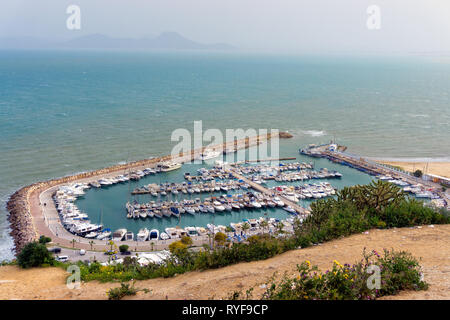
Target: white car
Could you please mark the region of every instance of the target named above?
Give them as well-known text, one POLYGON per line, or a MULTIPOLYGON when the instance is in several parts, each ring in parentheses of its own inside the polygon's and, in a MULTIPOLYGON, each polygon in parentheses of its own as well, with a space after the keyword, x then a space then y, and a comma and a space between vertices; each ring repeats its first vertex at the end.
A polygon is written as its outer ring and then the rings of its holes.
POLYGON ((80 249, 79 254, 82 256, 86 254, 86 251, 84 249, 80 249))
POLYGON ((59 255, 61 256, 57 256, 56 259, 56 260, 60 262, 64 262, 68 261, 69 257, 65 255, 59 255))

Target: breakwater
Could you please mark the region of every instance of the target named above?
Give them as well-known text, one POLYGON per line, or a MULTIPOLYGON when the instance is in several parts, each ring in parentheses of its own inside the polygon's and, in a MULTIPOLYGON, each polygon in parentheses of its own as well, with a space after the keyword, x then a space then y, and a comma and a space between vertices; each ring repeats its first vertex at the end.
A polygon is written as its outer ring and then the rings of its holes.
MULTIPOLYGON (((178 154, 177 156, 170 155, 166 156, 136 161, 123 164, 119 164, 97 170, 90 171, 39 182, 23 187, 10 196, 6 207, 9 213, 8 219, 11 229, 10 233, 14 240, 15 252, 18 254, 27 243, 37 240, 41 233, 52 234, 43 220, 40 200, 39 195, 46 190, 56 186, 76 182, 82 180, 97 178, 119 172, 124 172, 128 170, 156 166, 158 163, 167 161, 184 162, 192 161, 207 149, 222 150, 232 147, 236 150, 248 148, 262 143, 276 137, 281 137, 281 133, 269 133, 266 135, 259 135, 242 139, 238 139, 213 146, 204 147, 178 154)), ((55 239, 55 234, 51 237, 55 239)), ((50 203, 46 205, 54 205, 50 203)))

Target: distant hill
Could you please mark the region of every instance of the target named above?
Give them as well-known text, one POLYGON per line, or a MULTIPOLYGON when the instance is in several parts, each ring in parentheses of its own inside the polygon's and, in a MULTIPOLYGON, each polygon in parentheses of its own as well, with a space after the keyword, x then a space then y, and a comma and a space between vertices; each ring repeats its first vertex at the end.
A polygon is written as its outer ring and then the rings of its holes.
POLYGON ((39 48, 62 48, 85 49, 157 49, 180 50, 232 50, 236 48, 228 44, 223 43, 207 44, 200 43, 186 38, 175 32, 164 32, 155 37, 147 37, 135 39, 131 38, 115 38, 100 34, 95 34, 78 37, 67 41, 53 42, 35 38, 28 37, 20 38, 6 38, 0 39, 0 48, 11 48, 24 49, 28 48, 32 49, 39 48))

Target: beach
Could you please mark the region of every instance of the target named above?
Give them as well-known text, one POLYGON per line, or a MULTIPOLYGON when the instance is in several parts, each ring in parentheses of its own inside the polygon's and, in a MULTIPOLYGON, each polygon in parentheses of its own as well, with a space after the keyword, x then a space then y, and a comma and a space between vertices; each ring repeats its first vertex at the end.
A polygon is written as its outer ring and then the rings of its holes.
POLYGON ((406 171, 413 172, 416 170, 421 170, 425 174, 430 174, 437 175, 443 177, 450 178, 450 162, 421 162, 393 161, 389 161, 377 160, 378 163, 385 164, 396 167, 399 167, 406 171))

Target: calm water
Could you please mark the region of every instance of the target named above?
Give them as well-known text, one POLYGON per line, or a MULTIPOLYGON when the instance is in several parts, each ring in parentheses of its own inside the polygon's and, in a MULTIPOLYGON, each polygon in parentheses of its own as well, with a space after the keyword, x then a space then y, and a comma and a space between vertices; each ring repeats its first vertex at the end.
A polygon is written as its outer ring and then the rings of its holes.
MULTIPOLYGON (((294 133, 295 139, 282 143, 289 156, 295 155, 299 146, 314 142, 325 142, 335 136, 338 142, 349 146, 351 151, 370 156, 397 157, 450 157, 450 101, 450 65, 420 58, 306 57, 170 53, 120 52, 68 52, 62 51, 18 52, 0 51, 0 259, 10 258, 12 242, 8 234, 4 204, 10 194, 20 187, 40 180, 103 167, 107 165, 169 153, 174 144, 170 142, 171 132, 177 128, 193 129, 193 120, 203 120, 203 128, 276 128, 294 133)), ((124 216, 119 212, 124 204, 105 201, 103 222, 107 224, 107 211, 111 212, 111 224, 124 216)), ((365 179, 345 172, 346 183, 361 183, 365 179)), ((91 192, 79 203, 90 207, 97 196, 91 192)), ((126 196, 122 186, 97 195, 107 197, 116 192, 126 196)), ((91 215, 100 214, 96 206, 91 215)), ((328 162, 323 167, 333 167, 328 162)))
MULTIPOLYGON (((189 226, 205 226, 209 223, 227 225, 231 222, 240 222, 244 218, 258 218, 264 216, 284 219, 290 215, 283 209, 276 209, 244 210, 212 214, 198 214, 194 216, 187 214, 181 215, 180 219, 174 217, 168 218, 150 218, 145 220, 137 219, 126 219, 125 202, 135 200, 142 204, 151 200, 176 200, 202 198, 213 196, 219 196, 226 193, 222 192, 187 195, 180 194, 156 197, 149 195, 143 195, 131 196, 130 192, 138 186, 142 186, 151 183, 184 182, 184 173, 188 171, 192 175, 196 174, 196 170, 201 167, 208 167, 208 165, 192 164, 186 164, 179 170, 145 177, 137 182, 119 184, 100 189, 90 189, 83 197, 78 199, 76 203, 80 210, 89 214, 91 220, 114 230, 124 227, 136 233, 143 227, 159 229, 162 233, 166 227, 178 225, 182 227, 189 226)), ((337 188, 350 185, 369 183, 372 178, 368 175, 341 165, 334 164, 322 159, 314 159, 315 168, 325 167, 340 171, 345 177, 338 179, 323 179, 306 181, 303 183, 317 183, 323 181, 327 181, 337 188)), ((298 150, 296 145, 291 143, 283 143, 280 151, 282 156, 296 155, 298 150)), ((266 186, 270 187, 281 184, 299 185, 301 182, 289 183, 281 183, 270 180, 266 186)), ((312 162, 311 158, 299 156, 297 161, 312 162)), ((227 194, 243 193, 247 190, 235 190, 227 194)), ((301 205, 308 206, 311 201, 303 200, 301 205)))

